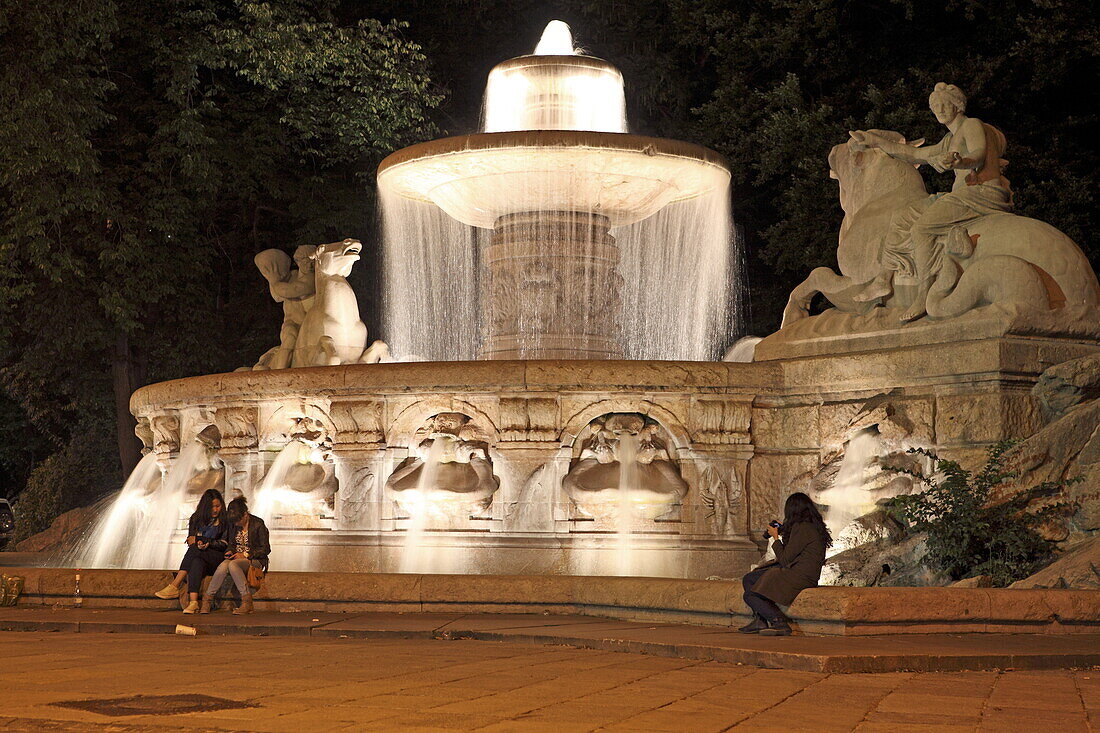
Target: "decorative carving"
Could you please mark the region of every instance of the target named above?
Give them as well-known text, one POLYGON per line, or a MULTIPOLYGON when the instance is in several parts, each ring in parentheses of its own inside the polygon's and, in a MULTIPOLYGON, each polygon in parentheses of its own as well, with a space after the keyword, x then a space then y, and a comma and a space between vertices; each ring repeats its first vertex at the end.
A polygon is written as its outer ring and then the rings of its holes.
POLYGON ((602 215, 568 212, 557 215, 511 214, 498 219, 490 245, 484 252, 489 274, 484 280, 482 299, 485 322, 485 350, 494 358, 607 358, 621 355, 621 346, 615 343, 619 320, 622 280, 617 268, 619 250, 609 231, 609 220, 602 215))
POLYGON ((242 449, 253 448, 257 446, 257 427, 258 409, 253 406, 238 406, 218 409, 215 415, 215 423, 221 434, 221 448, 226 449, 242 449))
POLYGON ((751 417, 751 402, 737 402, 725 399, 712 399, 702 398, 696 400, 692 405, 695 431, 694 441, 703 444, 725 444, 748 443, 751 417))
POLYGON ((139 438, 143 445, 143 453, 146 453, 154 447, 155 443, 155 437, 148 417, 144 416, 139 416, 134 429, 135 436, 139 438))
POLYGON ((429 516, 439 519, 454 519, 482 513, 488 508, 499 485, 499 479, 494 475, 486 438, 470 421, 470 417, 461 413, 448 412, 432 416, 417 432, 417 437, 423 437, 413 455, 400 463, 385 483, 399 507, 413 516, 429 516))
POLYGON ((153 448, 160 453, 170 453, 178 451, 180 447, 180 437, 179 433, 180 425, 179 417, 175 414, 153 415, 150 421, 150 426, 153 436, 153 448))
POLYGON ((707 516, 711 521, 714 533, 721 536, 730 536, 738 534, 735 525, 736 507, 742 502, 743 492, 741 482, 735 470, 731 471, 729 483, 725 482, 716 468, 708 464, 702 471, 699 490, 701 499, 708 510, 707 516))
POLYGON ((377 478, 371 466, 357 466, 348 472, 341 484, 339 492, 340 502, 339 520, 344 527, 357 527, 361 525, 367 515, 377 478))
POLYGON ((335 444, 352 444, 379 443, 384 441, 383 420, 384 403, 380 400, 365 400, 350 402, 335 402, 330 406, 329 415, 336 428, 336 434, 332 437, 335 444))
POLYGON ((587 437, 582 438, 580 455, 563 479, 563 487, 579 510, 587 516, 602 517, 617 515, 623 507, 628 507, 631 512, 650 519, 666 514, 687 494, 688 487, 668 452, 662 428, 657 422, 638 413, 613 413, 593 420, 586 429, 587 437))
POLYGON ((554 398, 500 398, 499 411, 500 441, 548 441, 557 439, 559 412, 558 401, 554 398))

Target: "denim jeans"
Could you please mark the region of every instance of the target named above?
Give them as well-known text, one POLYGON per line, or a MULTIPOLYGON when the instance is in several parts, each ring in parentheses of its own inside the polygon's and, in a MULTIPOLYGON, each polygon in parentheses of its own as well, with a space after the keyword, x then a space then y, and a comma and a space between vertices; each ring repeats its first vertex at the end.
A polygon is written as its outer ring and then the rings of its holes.
POLYGON ((213 597, 221 587, 227 573, 232 577, 238 591, 242 597, 250 596, 252 592, 247 582, 247 577, 250 561, 246 559, 226 559, 216 568, 208 588, 208 595, 213 597))

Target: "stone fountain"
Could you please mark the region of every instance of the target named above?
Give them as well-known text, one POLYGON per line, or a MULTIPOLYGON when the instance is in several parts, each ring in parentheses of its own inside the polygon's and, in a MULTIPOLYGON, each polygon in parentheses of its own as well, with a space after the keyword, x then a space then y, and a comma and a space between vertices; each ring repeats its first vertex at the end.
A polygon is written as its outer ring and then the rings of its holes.
POLYGON ((844 523, 885 496, 914 489, 882 474, 884 460, 919 445, 974 466, 994 441, 1038 432, 1046 419, 1030 390, 1047 367, 1098 352, 1100 287, 1077 245, 1046 224, 1015 228, 1008 211, 982 213, 921 241, 933 251, 915 266, 902 236, 883 255, 883 241, 892 222, 928 197, 907 156, 923 156, 941 166, 981 165, 955 151, 913 152, 898 133, 870 130, 835 148, 829 158, 845 214, 838 245, 841 274, 819 268, 792 294, 783 329, 755 344, 755 361, 712 361, 729 343, 733 296, 727 164, 714 152, 689 144, 627 133, 622 78, 611 63, 575 53, 567 33, 553 23, 535 54, 505 61, 489 74, 481 132, 414 145, 385 158, 377 173, 385 223, 385 342, 370 344, 346 277, 361 251, 354 239, 297 250, 295 271, 288 255, 272 250, 256 259, 285 315, 278 345, 248 369, 151 385, 135 392, 130 404, 148 451, 170 472, 199 437, 216 435, 219 478, 229 495, 243 494, 270 512, 273 569, 538 574, 621 574, 681 577, 733 576, 760 555, 755 539, 791 490, 805 489, 835 506, 831 520, 844 523), (813 316, 807 307, 814 292, 823 292, 835 307, 813 316), (1046 243, 1045 249, 1012 240, 1014 230, 1046 243))

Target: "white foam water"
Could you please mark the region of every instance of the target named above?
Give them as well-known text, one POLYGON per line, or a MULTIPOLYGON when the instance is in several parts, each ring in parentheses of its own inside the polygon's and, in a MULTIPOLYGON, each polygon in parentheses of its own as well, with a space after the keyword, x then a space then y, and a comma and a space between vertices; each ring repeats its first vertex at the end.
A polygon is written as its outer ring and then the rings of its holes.
POLYGON ((150 452, 139 462, 121 490, 102 515, 92 525, 82 540, 63 562, 70 567, 161 569, 170 567, 179 562, 186 549, 183 543, 172 543, 173 535, 185 525, 192 509, 188 504, 187 485, 199 466, 209 464, 207 449, 196 441, 183 449, 162 480, 156 454, 150 452))

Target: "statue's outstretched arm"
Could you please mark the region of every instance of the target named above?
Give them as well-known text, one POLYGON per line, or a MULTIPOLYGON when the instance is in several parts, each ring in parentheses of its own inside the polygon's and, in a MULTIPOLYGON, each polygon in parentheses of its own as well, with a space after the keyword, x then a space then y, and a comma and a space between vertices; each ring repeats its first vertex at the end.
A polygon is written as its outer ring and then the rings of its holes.
POLYGON ((296 273, 292 273, 288 280, 270 283, 271 292, 281 298, 288 300, 298 300, 309 297, 315 294, 315 283, 313 277, 302 278, 298 277, 296 273))
POLYGON ((938 143, 934 145, 919 147, 902 142, 897 142, 869 131, 850 131, 851 141, 861 148, 877 148, 892 157, 914 165, 929 164, 935 165, 935 161, 946 150, 947 144, 946 136, 938 143))

